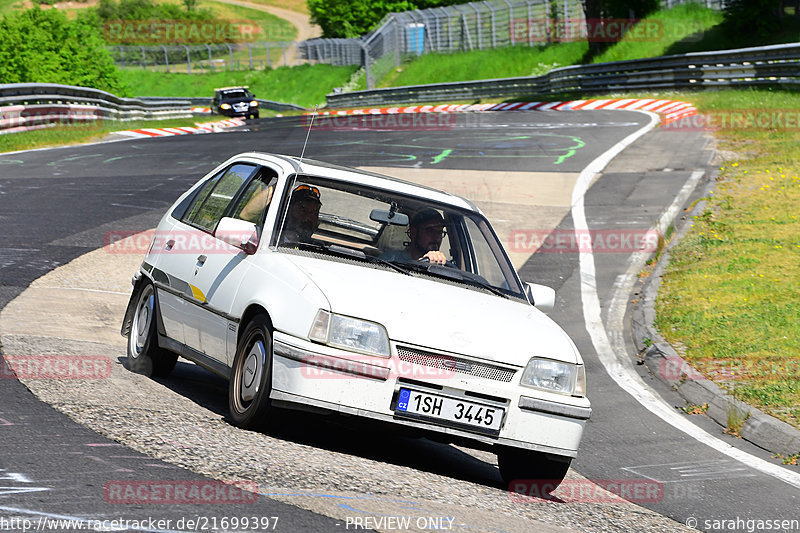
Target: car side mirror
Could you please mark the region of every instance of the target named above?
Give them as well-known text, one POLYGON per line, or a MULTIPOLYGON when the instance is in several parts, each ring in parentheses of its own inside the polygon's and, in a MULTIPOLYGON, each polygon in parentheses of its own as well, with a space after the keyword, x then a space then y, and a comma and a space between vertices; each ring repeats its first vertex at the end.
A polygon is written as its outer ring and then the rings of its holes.
POLYGON ((555 303, 555 290, 547 286, 536 284, 524 282, 525 291, 529 301, 538 309, 545 313, 549 313, 554 309, 555 303))
POLYGON ((257 227, 254 223, 239 219, 227 217, 223 217, 220 221, 215 232, 215 237, 235 247, 240 249, 249 255, 254 254, 258 246, 258 234, 257 227))
POLYGON ((389 225, 409 225, 409 218, 407 214, 383 210, 373 209, 370 214, 370 220, 383 223, 389 225))

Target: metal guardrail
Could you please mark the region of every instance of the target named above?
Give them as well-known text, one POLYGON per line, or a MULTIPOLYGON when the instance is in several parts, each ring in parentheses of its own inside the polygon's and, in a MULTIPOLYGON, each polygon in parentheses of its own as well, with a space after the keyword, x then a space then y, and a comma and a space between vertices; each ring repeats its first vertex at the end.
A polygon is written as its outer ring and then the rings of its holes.
MULTIPOLYGON (((0 134, 31 130, 59 123, 93 122, 99 120, 118 120, 122 121, 155 119, 188 118, 193 116, 192 106, 210 106, 211 98, 172 98, 154 97, 124 98, 98 89, 46 83, 24 83, 20 84, 0 84, 0 134)), ((265 108, 280 111, 294 111, 306 109, 297 105, 258 99, 260 105, 265 108)))
MULTIPOLYGON (((308 109, 302 106, 290 103, 277 102, 275 101, 256 98, 259 103, 259 107, 277 111, 307 111, 308 109)), ((210 106, 213 98, 207 97, 187 97, 180 99, 190 102, 192 106, 210 106)), ((138 97, 138 99, 147 102, 152 102, 169 101, 170 99, 166 97, 138 97)))
POLYGON ((117 120, 158 119, 192 117, 190 101, 182 99, 172 99, 148 102, 141 99, 120 97, 104 91, 90 88, 44 83, 37 84, 0 84, 0 133, 9 133, 45 127, 50 124, 59 123, 90 122, 98 120, 117 120))
POLYGON ((691 53, 654 58, 562 67, 540 76, 496 79, 387 88, 326 95, 328 106, 337 108, 370 106, 391 104, 515 97, 544 97, 565 93, 592 94, 636 90, 690 89, 726 87, 747 87, 773 85, 800 85, 800 43, 720 51, 691 53))

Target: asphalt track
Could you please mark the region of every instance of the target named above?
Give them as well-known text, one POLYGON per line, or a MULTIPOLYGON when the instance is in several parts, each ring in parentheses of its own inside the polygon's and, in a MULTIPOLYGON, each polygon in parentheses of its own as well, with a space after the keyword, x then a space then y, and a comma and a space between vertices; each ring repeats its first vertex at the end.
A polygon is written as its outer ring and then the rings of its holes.
MULTIPOLYGON (((136 141, 0 155, 0 295, 1 308, 44 273, 102 245, 106 228, 143 230, 154 226, 153 210, 164 209, 205 171, 233 154, 252 149, 299 155, 305 139, 303 119, 262 120, 250 125, 251 132, 136 141)), ((558 306, 552 316, 566 328, 584 355, 589 373, 589 388, 594 410, 574 467, 589 478, 599 480, 632 479, 657 480, 663 484, 663 495, 654 501, 637 502, 681 522, 693 517, 701 530, 747 531, 748 520, 796 519, 800 490, 717 453, 653 416, 614 383, 598 361, 582 315, 580 266, 575 249, 537 253, 519 268, 524 279, 551 285, 558 290, 558 306), (726 525, 713 520, 734 520, 726 525)), ((629 112, 505 113, 455 116, 455 122, 406 128, 385 121, 364 131, 359 124, 325 124, 313 131, 305 156, 350 166, 393 167, 400 169, 498 170, 576 173, 619 140, 648 121, 646 115, 629 112)), ((120 514, 120 506, 111 507, 97 497, 97 490, 108 478, 108 471, 133 470, 138 479, 163 479, 163 469, 170 466, 127 451, 121 454, 111 442, 104 441, 31 397, 19 382, 3 379, 0 388, 0 431, 14 429, 4 435, 0 469, 0 512, 13 513, 10 509, 70 516, 110 516, 120 514), (44 486, 57 487, 49 491, 28 490, 44 486)), ((658 132, 652 132, 617 158, 585 196, 586 218, 590 228, 608 231, 649 229, 693 172, 708 165, 699 134, 658 132)), ((337 525, 330 518, 291 509, 262 497, 259 514, 280 513, 286 531, 305 530, 328 531, 337 525)), ((626 253, 596 254, 598 296, 606 311, 629 258, 626 253)), ((776 464, 769 454, 739 440, 721 435, 720 427, 701 416, 691 421, 737 448, 776 464)), ((679 399, 641 369, 642 377, 668 401, 680 407, 679 399)), ((556 230, 567 233, 573 229, 573 218, 566 216, 556 230)), ((139 517, 148 510, 135 506, 124 509, 126 516, 139 517)), ((174 516, 197 514, 195 509, 174 508, 174 516)), ((230 514, 230 509, 204 509, 205 514, 230 514)), ((200 479, 182 470, 179 478, 200 479)))

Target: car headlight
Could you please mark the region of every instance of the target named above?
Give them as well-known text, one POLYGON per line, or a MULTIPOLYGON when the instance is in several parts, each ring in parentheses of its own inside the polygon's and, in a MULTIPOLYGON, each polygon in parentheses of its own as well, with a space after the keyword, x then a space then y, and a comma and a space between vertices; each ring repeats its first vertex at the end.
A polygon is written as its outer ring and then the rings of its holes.
POLYGON ((222 103, 220 106, 221 109, 226 109, 226 110, 231 108, 231 105, 226 103, 222 103))
POLYGON ((388 335, 384 327, 380 324, 359 319, 335 314, 320 309, 315 318, 309 333, 309 338, 315 341, 357 352, 384 357, 389 357, 390 353, 388 335))
POLYGON ((585 396, 586 390, 585 366, 546 359, 532 358, 525 367, 521 380, 522 385, 556 393, 577 396, 585 396))
POLYGON ((258 106, 258 102, 256 100, 252 100, 249 105, 252 107, 256 107, 258 106))

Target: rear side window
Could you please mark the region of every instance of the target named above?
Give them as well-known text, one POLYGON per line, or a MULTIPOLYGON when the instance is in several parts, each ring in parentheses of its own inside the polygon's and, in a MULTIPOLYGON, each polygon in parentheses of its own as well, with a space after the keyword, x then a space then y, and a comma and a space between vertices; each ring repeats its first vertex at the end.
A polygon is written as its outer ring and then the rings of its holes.
POLYGON ((244 182, 251 177, 258 167, 250 164, 235 164, 211 178, 199 191, 182 220, 187 223, 209 232, 213 232, 219 220, 224 214, 244 182))

